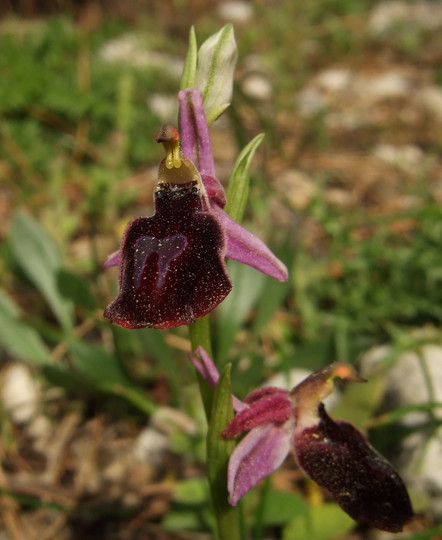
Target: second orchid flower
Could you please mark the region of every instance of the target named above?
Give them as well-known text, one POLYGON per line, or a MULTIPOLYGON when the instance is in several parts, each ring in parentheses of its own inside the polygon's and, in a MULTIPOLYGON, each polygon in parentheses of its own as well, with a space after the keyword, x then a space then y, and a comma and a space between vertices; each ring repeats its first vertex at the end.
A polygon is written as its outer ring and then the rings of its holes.
MULTIPOLYGON (((229 459, 227 486, 231 504, 235 505, 250 489, 280 466, 291 451, 301 469, 318 484, 327 489, 344 511, 357 521, 391 532, 399 532, 412 517, 413 512, 407 491, 401 479, 390 463, 372 447, 362 433, 348 422, 336 421, 329 417, 322 402, 333 390, 333 379, 338 378, 359 382, 363 381, 349 364, 334 363, 312 374, 290 391, 278 388, 268 387, 253 391, 242 402, 233 396, 233 407, 237 414, 221 434, 225 438, 232 438, 243 433, 249 432, 240 440, 229 459)), ((211 386, 217 386, 219 376, 216 367, 204 349, 200 348, 190 358, 194 366, 211 386)))

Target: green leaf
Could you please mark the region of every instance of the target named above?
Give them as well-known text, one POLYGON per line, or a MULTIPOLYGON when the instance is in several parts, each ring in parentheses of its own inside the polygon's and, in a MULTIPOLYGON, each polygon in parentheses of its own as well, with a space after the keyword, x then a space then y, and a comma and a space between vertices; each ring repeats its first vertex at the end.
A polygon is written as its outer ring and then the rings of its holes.
POLYGON ((266 279, 265 286, 261 289, 261 293, 257 302, 255 319, 254 321, 252 335, 259 339, 261 331, 266 325, 275 312, 283 303, 289 292, 291 285, 289 281, 285 282, 280 282, 273 279, 266 279))
POLYGON ((266 497, 262 521, 267 526, 274 526, 283 525, 289 522, 298 516, 305 516, 309 509, 309 507, 304 497, 294 493, 272 490, 266 497))
POLYGON ((31 327, 24 322, 20 320, 20 316, 19 307, 8 297, 4 291, 0 290, 0 345, 11 354, 26 362, 42 365, 47 364, 51 362, 51 354, 38 333, 31 327))
POLYGON ((232 260, 228 262, 229 274, 233 283, 233 289, 229 296, 222 303, 218 308, 217 329, 217 335, 222 336, 216 343, 216 355, 218 367, 224 365, 231 346, 241 327, 245 322, 249 315, 251 310, 258 300, 267 281, 266 277, 255 269, 232 260))
POLYGON ((178 503, 185 504, 192 504, 192 505, 205 503, 209 498, 209 493, 207 481, 205 478, 193 478, 181 481, 174 485, 173 492, 173 500, 178 503))
POLYGON ((107 351, 97 344, 77 341, 71 344, 70 350, 74 358, 76 370, 89 381, 94 384, 99 391, 112 395, 119 396, 125 399, 146 414, 150 414, 156 409, 156 405, 148 399, 143 390, 134 384, 129 378, 121 365, 116 355, 107 351))
POLYGON ((244 213, 247 201, 249 189, 249 173, 251 164, 254 154, 264 137, 264 134, 259 134, 251 141, 245 147, 237 158, 232 174, 229 181, 227 193, 227 203, 225 209, 228 214, 237 222, 241 221, 244 213))
POLYGON ((221 433, 233 417, 232 396, 230 376, 231 364, 227 364, 222 372, 214 394, 212 410, 207 437, 207 471, 218 528, 220 538, 229 538, 229 540, 239 540, 241 536, 239 515, 237 507, 232 507, 228 502, 227 479, 228 462, 235 445, 234 440, 225 440, 221 437, 221 433))
POLYGON ((191 26, 189 34, 189 44, 184 66, 180 85, 180 89, 189 88, 193 88, 195 85, 195 80, 197 68, 197 60, 198 56, 196 35, 194 26, 191 26))
POLYGON ((58 273, 61 269, 62 265, 61 257, 56 245, 39 223, 27 214, 17 211, 12 220, 11 229, 9 238, 12 255, 23 273, 45 298, 62 327, 66 330, 73 328, 73 307, 72 302, 64 298, 58 288, 58 273))
POLYGON ((96 302, 91 290, 90 283, 82 277, 67 270, 63 269, 57 273, 57 282, 60 292, 63 297, 72 301, 77 306, 83 307, 89 311, 94 311, 97 307, 96 302))
POLYGON ((329 540, 339 535, 343 535, 355 527, 356 523, 335 503, 325 503, 317 506, 310 506, 309 513, 296 516, 284 529, 283 540, 304 540, 307 538, 310 540, 329 540))
POLYGON ((162 521, 162 526, 168 531, 175 531, 182 533, 185 531, 199 531, 204 527, 204 523, 202 522, 200 509, 188 508, 173 510, 167 513, 162 521))

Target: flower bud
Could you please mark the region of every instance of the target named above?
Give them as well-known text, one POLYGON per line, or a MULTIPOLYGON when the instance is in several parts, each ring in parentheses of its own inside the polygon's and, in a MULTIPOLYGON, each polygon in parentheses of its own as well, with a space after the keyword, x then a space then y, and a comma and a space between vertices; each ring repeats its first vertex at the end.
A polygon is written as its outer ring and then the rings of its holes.
POLYGON ((198 52, 198 56, 197 69, 195 83, 196 88, 202 92, 205 112, 209 124, 213 122, 229 105, 232 97, 234 72, 237 59, 237 48, 232 24, 227 24, 219 31, 210 37, 203 43, 198 52))

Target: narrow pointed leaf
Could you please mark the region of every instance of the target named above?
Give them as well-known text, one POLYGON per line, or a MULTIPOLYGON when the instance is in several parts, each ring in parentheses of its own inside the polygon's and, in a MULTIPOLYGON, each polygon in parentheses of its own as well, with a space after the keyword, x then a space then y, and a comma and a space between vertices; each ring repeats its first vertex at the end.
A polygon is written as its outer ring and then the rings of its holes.
MULTIPOLYGON (((207 352, 202 346, 198 346, 194 353, 190 354, 189 357, 190 361, 203 378, 211 387, 215 389, 218 383, 220 375, 214 363, 207 352)), ((248 408, 247 405, 243 404, 237 397, 232 395, 233 409, 238 412, 248 408)))
POLYGON ((59 322, 66 329, 70 329, 73 325, 73 303, 63 297, 58 287, 58 274, 62 267, 61 255, 54 242, 37 221, 24 213, 17 212, 12 221, 10 236, 10 245, 13 256, 23 273, 42 295, 48 303, 59 322))
POLYGON ((264 134, 259 134, 244 147, 237 159, 228 185, 226 211, 235 221, 240 222, 243 216, 248 198, 249 186, 249 173, 252 160, 256 150, 264 138, 264 134))
POLYGON ((16 357, 26 362, 42 365, 51 363, 51 356, 50 352, 37 332, 20 319, 19 307, 0 289, 0 346, 16 357))
POLYGON ((148 399, 144 391, 130 380, 116 356, 95 344, 77 341, 72 343, 70 348, 74 361, 74 365, 78 373, 83 376, 99 390, 104 393, 121 397, 146 414, 150 414, 156 409, 156 405, 148 399))
POLYGON ((197 42, 195 30, 194 26, 191 26, 189 33, 189 40, 188 49, 183 70, 180 86, 181 89, 194 87, 197 67, 197 42))
POLYGON ((216 341, 217 346, 215 355, 219 366, 223 366, 227 359, 233 343, 240 329, 245 323, 258 299, 260 293, 265 285, 265 278, 264 276, 243 264, 238 264, 229 260, 228 265, 229 274, 232 280, 233 286, 232 293, 219 305, 217 316, 217 331, 222 338, 216 341))

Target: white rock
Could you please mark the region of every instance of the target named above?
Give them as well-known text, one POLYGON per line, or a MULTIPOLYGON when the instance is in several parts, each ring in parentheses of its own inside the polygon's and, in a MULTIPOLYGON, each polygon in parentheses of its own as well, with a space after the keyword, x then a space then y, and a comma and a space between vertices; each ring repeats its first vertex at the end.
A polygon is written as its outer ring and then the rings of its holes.
POLYGON ((27 426, 27 433, 33 441, 33 445, 36 450, 44 454, 47 452, 47 446, 50 439, 53 434, 53 427, 50 420, 42 414, 38 414, 33 417, 29 424, 27 426))
MULTIPOLYGON (((419 356, 415 351, 404 352, 395 360, 392 349, 388 346, 378 347, 365 354, 361 360, 361 374, 368 378, 380 369, 385 379, 385 388, 384 405, 386 410, 391 410, 396 407, 403 407, 423 404, 434 401, 440 403, 442 399, 442 346, 430 344, 422 347, 419 356)), ((414 411, 401 418, 400 425, 419 428, 401 441, 395 463, 407 485, 427 495, 429 500, 430 510, 437 519, 442 518, 442 428, 438 427, 435 431, 428 431, 425 427, 429 417, 427 412, 414 411)), ((434 407, 433 418, 442 421, 442 410, 434 407)))
POLYGON ((373 150, 373 154, 379 159, 407 172, 418 172, 424 159, 424 154, 421 149, 414 145, 397 146, 390 144, 385 143, 377 145, 373 150))
POLYGON ((152 94, 148 96, 147 102, 149 107, 159 118, 163 123, 167 123, 174 124, 176 120, 178 111, 178 104, 176 96, 170 96, 162 94, 152 94))
POLYGON ((222 18, 227 21, 234 23, 241 24, 249 22, 252 18, 254 14, 253 6, 249 2, 241 1, 227 1, 219 4, 217 8, 217 14, 222 18))
POLYGON ((372 101, 379 101, 384 99, 406 97, 410 91, 411 83, 410 79, 404 74, 394 70, 384 72, 372 75, 368 75, 360 74, 356 79, 354 83, 356 92, 364 99, 372 101))
POLYGON ((303 116, 309 117, 325 109, 336 116, 330 122, 337 127, 342 126, 354 127, 372 117, 366 114, 370 106, 377 102, 387 99, 408 97, 412 88, 413 81, 408 74, 398 70, 392 70, 374 73, 366 72, 354 72, 347 69, 338 69, 334 68, 324 70, 317 75, 298 93, 297 100, 299 111, 303 116))
POLYGON ((302 368, 295 368, 286 373, 278 373, 274 375, 266 381, 263 387, 275 387, 290 390, 295 386, 301 382, 310 375, 312 374, 312 371, 302 368))
POLYGON ((13 421, 18 424, 26 424, 37 414, 40 402, 40 389, 33 378, 27 366, 18 364, 12 364, 6 368, 3 377, 1 392, 4 406, 13 421))
POLYGON ((156 429, 152 427, 147 427, 140 433, 134 443, 133 452, 135 458, 141 461, 144 461, 153 466, 157 466, 161 464, 164 452, 169 448, 169 441, 167 436, 156 429))
POLYGON ((271 98, 273 90, 272 86, 270 82, 264 75, 256 74, 251 74, 246 77, 242 83, 242 87, 245 94, 256 99, 264 101, 268 100, 271 98))
POLYGON ((368 28, 370 33, 374 35, 380 35, 400 24, 407 25, 428 30, 434 30, 442 26, 442 7, 440 3, 429 0, 417 2, 409 3, 399 1, 383 2, 379 3, 373 10, 369 18, 368 28))
POLYGON ((438 121, 442 121, 442 88, 435 86, 427 86, 422 88, 415 94, 414 99, 416 103, 422 107, 430 116, 434 116, 438 121))
POLYGON ((157 429, 164 433, 171 434, 177 431, 181 431, 190 435, 195 435, 198 431, 198 426, 196 421, 184 412, 170 407, 162 406, 157 409, 151 418, 151 425, 157 429))
MULTIPOLYGON (((389 406, 393 407, 422 404, 431 401, 442 402, 442 347, 432 344, 422 347, 419 355, 413 351, 404 352, 394 361, 386 373, 386 392, 389 406)), ((382 368, 391 358, 392 352, 390 346, 382 346, 374 349, 365 354, 361 359, 361 375, 369 378, 371 374, 382 368)), ((442 421, 442 410, 436 409, 435 413, 442 421)), ((414 418, 422 418, 422 413, 413 413, 414 418)))
POLYGON ((323 71, 316 77, 315 82, 322 90, 335 94, 347 90, 352 80, 352 74, 349 69, 339 68, 331 68, 323 71))
POLYGON ((128 64, 141 69, 148 68, 155 68, 162 69, 167 73, 174 77, 179 78, 181 75, 184 63, 182 59, 165 53, 150 50, 143 45, 141 41, 136 35, 131 34, 127 34, 118 38, 111 40, 104 44, 99 53, 100 58, 107 62, 128 64))
POLYGON ((325 97, 321 91, 317 88, 313 86, 307 86, 300 91, 296 97, 296 103, 299 114, 303 117, 310 117, 315 115, 326 109, 327 105, 327 101, 325 97))
POLYGON ((316 191, 315 185, 311 178, 302 172, 297 170, 288 170, 279 174, 275 180, 275 184, 278 190, 283 193, 293 208, 300 210, 306 208, 313 198, 316 191))
POLYGON ((381 2, 374 8, 370 16, 368 26, 370 32, 376 35, 384 33, 388 29, 395 23, 406 20, 409 13, 409 7, 405 2, 397 1, 392 1, 390 2, 381 2))

